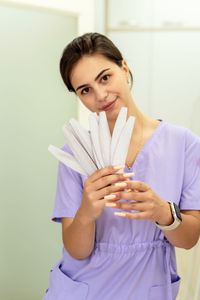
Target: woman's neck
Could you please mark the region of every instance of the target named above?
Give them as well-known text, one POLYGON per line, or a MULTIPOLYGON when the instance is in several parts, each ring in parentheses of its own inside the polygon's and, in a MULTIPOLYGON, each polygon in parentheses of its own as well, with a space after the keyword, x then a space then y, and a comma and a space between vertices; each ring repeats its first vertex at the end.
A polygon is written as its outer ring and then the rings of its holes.
MULTIPOLYGON (((130 116, 134 116, 135 117, 135 121, 134 125, 133 134, 131 134, 135 136, 140 135, 142 128, 144 128, 144 126, 147 120, 147 116, 146 118, 139 110, 136 106, 133 100, 132 103, 128 106, 127 107, 127 121, 130 116)), ((108 123, 111 135, 111 137, 114 129, 116 119, 114 120, 108 120, 108 123)))

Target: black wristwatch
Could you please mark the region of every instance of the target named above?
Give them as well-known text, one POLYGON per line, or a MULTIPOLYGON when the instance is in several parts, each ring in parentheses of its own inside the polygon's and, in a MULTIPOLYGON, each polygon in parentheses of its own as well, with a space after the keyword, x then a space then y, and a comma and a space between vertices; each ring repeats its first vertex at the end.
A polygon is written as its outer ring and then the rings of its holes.
POLYGON ((160 225, 156 222, 155 222, 157 227, 161 229, 162 230, 172 230, 176 228, 181 224, 182 220, 181 213, 179 208, 176 204, 172 202, 168 202, 170 205, 172 214, 174 221, 171 225, 167 226, 160 225))

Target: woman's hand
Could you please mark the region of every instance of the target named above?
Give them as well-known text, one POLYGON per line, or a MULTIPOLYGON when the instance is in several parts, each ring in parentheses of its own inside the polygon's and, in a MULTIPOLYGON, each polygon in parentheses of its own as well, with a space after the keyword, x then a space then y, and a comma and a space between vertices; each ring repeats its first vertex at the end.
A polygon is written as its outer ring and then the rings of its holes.
POLYGON ((122 191, 114 193, 116 197, 115 199, 106 203, 105 206, 109 206, 115 208, 130 210, 135 210, 140 212, 115 212, 115 215, 133 219, 145 219, 157 222, 161 225, 170 225, 173 221, 170 207, 169 203, 160 198, 148 185, 142 182, 138 181, 124 181, 127 183, 127 187, 130 191, 122 191), (133 200, 133 202, 116 202, 121 199, 133 200))
POLYGON ((96 220, 101 214, 106 202, 110 199, 114 199, 117 197, 114 195, 110 196, 111 193, 123 191, 127 187, 126 183, 116 184, 114 186, 114 183, 127 180, 127 178, 134 175, 133 173, 127 173, 126 177, 121 173, 116 174, 116 172, 123 168, 121 166, 117 168, 113 166, 109 166, 98 170, 85 180, 82 201, 79 210, 79 216, 82 216, 86 222, 96 220))

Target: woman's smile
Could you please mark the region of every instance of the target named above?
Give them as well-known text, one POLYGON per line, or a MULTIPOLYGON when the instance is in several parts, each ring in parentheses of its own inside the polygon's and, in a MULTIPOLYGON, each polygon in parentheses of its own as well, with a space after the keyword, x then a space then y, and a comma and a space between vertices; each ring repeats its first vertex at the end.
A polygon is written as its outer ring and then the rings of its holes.
POLYGON ((115 100, 109 103, 103 107, 102 106, 102 110, 107 111, 112 109, 115 105, 117 98, 115 100))

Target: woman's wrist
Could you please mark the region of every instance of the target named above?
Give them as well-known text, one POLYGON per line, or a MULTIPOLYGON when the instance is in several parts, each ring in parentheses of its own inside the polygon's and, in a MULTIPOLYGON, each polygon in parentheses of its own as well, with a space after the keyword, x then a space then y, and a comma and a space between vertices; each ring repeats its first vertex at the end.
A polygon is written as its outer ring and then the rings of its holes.
POLYGON ((83 225, 86 225, 95 224, 95 220, 91 218, 90 218, 85 214, 83 209, 80 207, 82 206, 80 206, 76 214, 76 217, 79 222, 83 225))
POLYGON ((170 203, 165 201, 164 200, 165 204, 164 202, 162 213, 160 214, 159 215, 158 219, 156 221, 159 225, 166 226, 168 226, 172 224, 174 220, 173 217, 171 210, 170 203))

